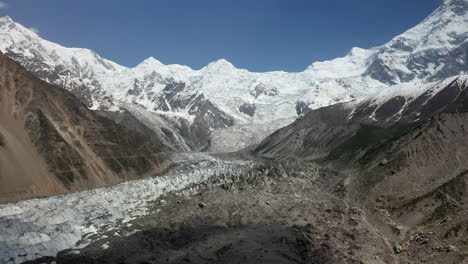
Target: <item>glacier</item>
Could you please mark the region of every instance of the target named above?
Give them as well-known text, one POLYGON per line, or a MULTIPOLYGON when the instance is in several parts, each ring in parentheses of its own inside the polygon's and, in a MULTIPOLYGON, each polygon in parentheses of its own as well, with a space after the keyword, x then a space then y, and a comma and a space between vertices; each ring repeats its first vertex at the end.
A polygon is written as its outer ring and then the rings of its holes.
POLYGON ((66 249, 73 249, 78 250, 99 238, 101 232, 112 231, 119 232, 119 227, 124 226, 132 219, 152 213, 151 208, 157 200, 170 193, 177 193, 181 195, 192 195, 201 184, 216 186, 221 184, 246 180, 253 175, 247 172, 257 164, 251 161, 225 161, 217 159, 206 154, 182 154, 174 158, 178 165, 165 174, 161 176, 128 182, 113 186, 48 198, 28 200, 15 203, 0 205, 0 263, 20 263, 46 256, 55 256, 59 252, 66 249))

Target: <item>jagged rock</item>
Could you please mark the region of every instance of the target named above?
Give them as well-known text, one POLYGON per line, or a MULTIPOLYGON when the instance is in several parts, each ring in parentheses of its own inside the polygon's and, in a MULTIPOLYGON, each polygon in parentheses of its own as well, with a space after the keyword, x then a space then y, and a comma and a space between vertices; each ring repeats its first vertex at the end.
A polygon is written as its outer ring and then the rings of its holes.
POLYGON ((301 116, 307 113, 313 109, 310 109, 308 105, 304 102, 302 101, 300 101, 296 103, 296 112, 298 116, 301 116))
POLYGON ((403 251, 402 247, 398 244, 397 244, 393 246, 393 250, 395 254, 399 254, 403 251))
POLYGON ((238 107, 240 112, 245 114, 251 117, 253 117, 255 114, 256 107, 255 104, 251 104, 245 103, 238 107))

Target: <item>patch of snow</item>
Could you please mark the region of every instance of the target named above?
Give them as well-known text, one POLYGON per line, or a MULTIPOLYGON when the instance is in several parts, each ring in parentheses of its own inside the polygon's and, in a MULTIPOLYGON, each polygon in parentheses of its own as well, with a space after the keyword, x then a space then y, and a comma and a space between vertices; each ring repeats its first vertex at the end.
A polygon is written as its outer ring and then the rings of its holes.
POLYGON ((107 250, 109 247, 110 246, 106 243, 107 244, 102 244, 100 248, 103 250, 107 250))

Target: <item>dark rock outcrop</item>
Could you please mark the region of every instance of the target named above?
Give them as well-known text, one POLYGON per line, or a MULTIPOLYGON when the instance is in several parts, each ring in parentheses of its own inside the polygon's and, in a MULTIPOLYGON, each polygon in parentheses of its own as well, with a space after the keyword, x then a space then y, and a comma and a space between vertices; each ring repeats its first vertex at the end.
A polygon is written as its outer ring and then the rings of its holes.
POLYGON ((251 117, 255 116, 256 106, 255 104, 251 104, 245 103, 238 107, 240 112, 245 114, 251 117))
POLYGON ((174 117, 166 117, 168 122, 184 139, 186 144, 194 151, 201 151, 207 148, 210 143, 210 135, 212 130, 229 127, 234 125, 234 119, 222 111, 201 93, 189 94, 185 92, 186 87, 185 83, 171 82, 165 86, 163 93, 159 98, 159 103, 155 110, 161 110, 167 112, 169 116, 171 112, 184 112, 191 116, 193 121, 183 118, 174 117))

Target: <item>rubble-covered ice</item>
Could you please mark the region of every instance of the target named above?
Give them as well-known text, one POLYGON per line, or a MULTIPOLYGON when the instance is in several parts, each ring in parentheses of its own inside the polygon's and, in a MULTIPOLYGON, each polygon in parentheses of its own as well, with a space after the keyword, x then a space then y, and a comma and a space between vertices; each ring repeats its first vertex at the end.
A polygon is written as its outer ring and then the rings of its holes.
POLYGON ((48 198, 23 201, 16 203, 0 205, 0 263, 19 263, 45 256, 54 256, 61 250, 73 248, 82 248, 91 242, 88 237, 102 230, 108 231, 118 227, 119 223, 124 223, 133 218, 147 214, 152 201, 169 192, 185 190, 190 191, 190 187, 227 173, 241 174, 252 162, 242 161, 221 161, 212 159, 187 162, 182 162, 176 167, 162 176, 124 183, 110 187, 86 191, 48 198))

